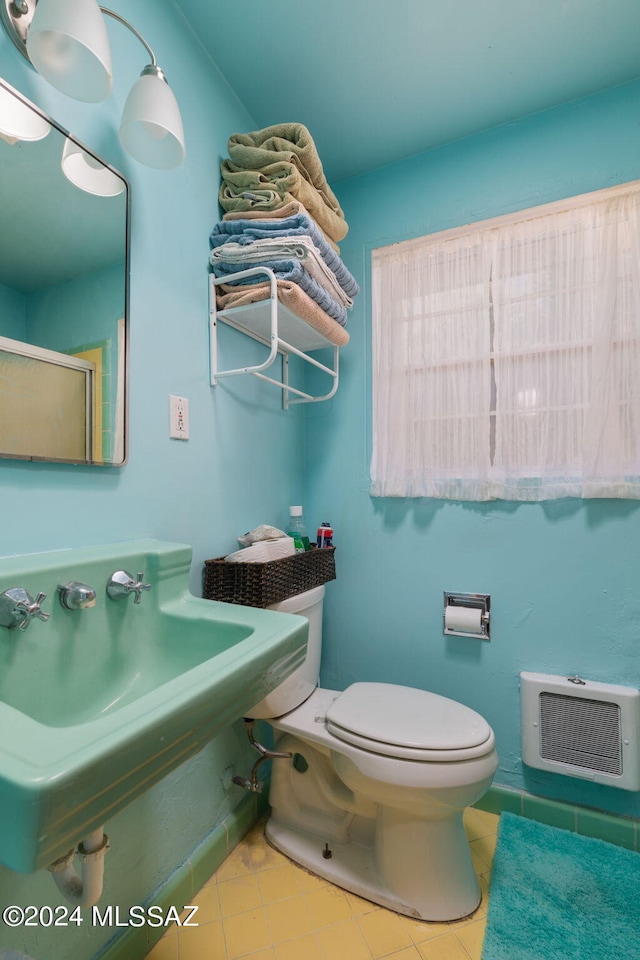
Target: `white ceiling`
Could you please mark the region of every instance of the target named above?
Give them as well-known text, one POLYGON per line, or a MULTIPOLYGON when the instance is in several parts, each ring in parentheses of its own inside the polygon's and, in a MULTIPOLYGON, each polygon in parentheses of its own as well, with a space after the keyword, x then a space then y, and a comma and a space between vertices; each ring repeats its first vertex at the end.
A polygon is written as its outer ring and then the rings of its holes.
POLYGON ((237 3, 208 0, 174 0, 256 123, 257 129, 278 122, 301 121, 311 130, 329 180, 335 182, 477 132, 632 79, 640 76, 640 0, 448 0, 269 0, 243 0, 237 3))

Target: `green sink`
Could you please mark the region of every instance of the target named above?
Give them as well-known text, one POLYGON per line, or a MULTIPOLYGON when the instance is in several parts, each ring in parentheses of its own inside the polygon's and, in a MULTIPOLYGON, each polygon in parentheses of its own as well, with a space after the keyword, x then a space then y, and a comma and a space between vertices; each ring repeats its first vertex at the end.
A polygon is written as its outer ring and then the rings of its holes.
POLYGON ((0 559, 0 592, 21 586, 34 597, 41 591, 48 595, 41 608, 52 616, 46 622, 34 618, 26 630, 0 628, 0 862, 18 872, 30 872, 50 863, 188 758, 225 727, 242 716, 302 663, 306 651, 307 621, 302 617, 195 598, 187 588, 192 549, 183 545, 147 540, 0 559), (151 587, 136 604, 133 595, 116 601, 106 595, 106 585, 113 571, 127 569, 135 578, 140 570, 151 587), (58 585, 78 579, 96 589, 96 606, 68 611, 59 603, 58 585))

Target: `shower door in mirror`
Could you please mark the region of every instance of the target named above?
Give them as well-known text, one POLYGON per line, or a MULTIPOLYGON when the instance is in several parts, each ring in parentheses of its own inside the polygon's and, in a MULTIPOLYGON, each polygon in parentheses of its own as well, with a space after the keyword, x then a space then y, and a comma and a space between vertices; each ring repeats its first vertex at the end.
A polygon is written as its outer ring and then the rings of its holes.
POLYGON ((120 466, 126 458, 129 197, 125 179, 0 79, 0 457, 120 466))

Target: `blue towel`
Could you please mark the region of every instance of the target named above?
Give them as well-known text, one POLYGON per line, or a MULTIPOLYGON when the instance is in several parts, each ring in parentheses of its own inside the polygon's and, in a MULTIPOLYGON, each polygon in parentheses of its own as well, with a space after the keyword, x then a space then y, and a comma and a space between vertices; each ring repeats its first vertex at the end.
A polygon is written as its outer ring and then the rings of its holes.
POLYGON ((358 284, 336 252, 330 246, 313 220, 302 213, 291 217, 275 220, 252 220, 242 219, 221 221, 215 225, 210 237, 210 247, 217 247, 232 239, 239 244, 250 244, 257 239, 271 239, 276 236, 309 236, 328 267, 333 271, 338 282, 348 296, 355 297, 359 291, 358 284))
MULTIPOLYGON (((329 316, 342 325, 346 325, 347 317, 346 308, 335 300, 303 267, 298 260, 266 260, 260 263, 252 263, 248 265, 252 267, 266 266, 273 271, 277 279, 287 280, 297 283, 320 307, 329 316)), ((217 261, 212 264, 213 273, 217 278, 224 277, 228 284, 237 286, 244 285, 250 285, 260 282, 260 278, 253 276, 234 281, 233 274, 247 269, 247 264, 217 261)))

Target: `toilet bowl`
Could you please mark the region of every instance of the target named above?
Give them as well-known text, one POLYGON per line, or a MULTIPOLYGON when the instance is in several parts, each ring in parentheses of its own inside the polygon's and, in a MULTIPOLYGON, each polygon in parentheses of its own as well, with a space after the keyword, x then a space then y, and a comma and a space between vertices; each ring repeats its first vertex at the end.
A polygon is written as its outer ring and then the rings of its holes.
POLYGON ((492 729, 478 713, 454 701, 420 689, 385 683, 355 683, 342 692, 317 687, 320 657, 323 586, 279 603, 276 609, 307 615, 310 623, 307 659, 301 668, 247 715, 268 720, 274 729, 276 751, 290 753, 292 758, 274 760, 269 795, 271 814, 265 830, 268 840, 291 859, 342 888, 405 915, 425 920, 446 921, 463 917, 475 911, 481 897, 462 820, 464 808, 476 802, 490 786, 498 761, 492 729))

